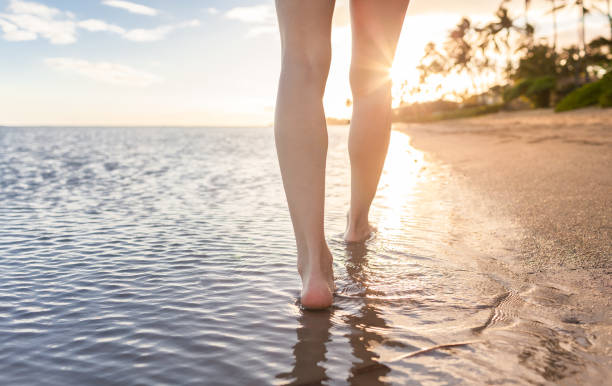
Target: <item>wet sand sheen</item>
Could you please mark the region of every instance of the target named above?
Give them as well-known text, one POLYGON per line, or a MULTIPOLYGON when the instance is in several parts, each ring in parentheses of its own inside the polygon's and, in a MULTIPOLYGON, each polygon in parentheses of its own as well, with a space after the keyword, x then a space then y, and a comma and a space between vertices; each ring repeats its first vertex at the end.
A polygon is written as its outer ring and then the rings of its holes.
POLYGON ((323 312, 302 312, 296 302, 299 289, 291 227, 282 193, 270 129, 0 129, 2 186, 0 199, 8 204, 0 210, 2 255, 0 269, 5 280, 0 284, 0 328, 6 349, 0 355, 0 379, 3 383, 32 382, 44 376, 52 384, 107 382, 136 383, 181 383, 205 381, 216 384, 282 384, 339 383, 366 384, 528 382, 570 381, 585 372, 595 382, 609 371, 591 349, 596 341, 581 318, 579 324, 568 316, 579 314, 565 288, 526 282, 501 263, 521 253, 512 242, 521 236, 522 228, 505 217, 492 217, 469 185, 451 167, 412 147, 408 136, 394 131, 390 153, 371 215, 380 232, 365 245, 346 245, 341 239, 348 200, 348 165, 345 126, 330 128, 326 213, 329 242, 334 258, 338 295, 333 308, 323 312), (405 356, 439 345, 468 342, 454 347, 442 347, 411 356, 405 356))

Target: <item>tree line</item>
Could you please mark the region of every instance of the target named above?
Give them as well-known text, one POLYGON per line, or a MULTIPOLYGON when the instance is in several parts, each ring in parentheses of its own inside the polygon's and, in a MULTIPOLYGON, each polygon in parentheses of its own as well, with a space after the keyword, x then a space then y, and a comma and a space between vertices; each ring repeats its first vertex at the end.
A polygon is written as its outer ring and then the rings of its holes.
MULTIPOLYGON (((527 101, 534 107, 558 106, 567 96, 590 84, 599 82, 599 86, 590 88, 587 94, 593 99, 593 93, 598 103, 604 106, 606 96, 600 96, 612 88, 612 27, 611 0, 524 0, 524 9, 519 13, 513 15, 508 6, 509 0, 502 0, 491 20, 485 23, 474 23, 467 17, 462 17, 458 24, 450 30, 443 44, 428 43, 418 66, 420 78, 418 84, 413 86, 406 82, 402 84, 402 101, 413 95, 417 95, 426 87, 444 91, 441 99, 458 101, 462 104, 477 103, 483 104, 482 97, 487 97, 488 104, 499 103, 510 104, 517 100, 527 101), (535 39, 535 27, 530 22, 530 11, 535 1, 546 2, 547 13, 553 29, 551 38, 535 39), (564 9, 573 11, 578 20, 575 43, 565 47, 559 47, 558 13, 564 9), (586 42, 586 17, 590 14, 601 14, 607 17, 610 29, 610 36, 601 36, 586 42), (447 90, 443 85, 452 76, 470 78, 471 85, 462 89, 447 90)), ((612 101, 612 94, 608 98, 612 101)))

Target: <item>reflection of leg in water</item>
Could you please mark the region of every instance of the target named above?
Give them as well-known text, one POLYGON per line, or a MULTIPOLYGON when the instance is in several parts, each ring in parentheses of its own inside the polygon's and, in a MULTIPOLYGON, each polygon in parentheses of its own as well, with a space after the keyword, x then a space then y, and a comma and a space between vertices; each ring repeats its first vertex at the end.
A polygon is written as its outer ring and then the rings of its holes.
POLYGON ((305 312, 299 317, 300 327, 296 330, 298 340, 293 349, 295 360, 293 371, 291 373, 279 374, 276 378, 291 380, 290 384, 305 385, 314 385, 329 379, 326 374, 324 365, 326 360, 325 354, 327 350, 325 345, 330 340, 331 316, 333 312, 327 310, 318 312, 305 312))
MULTIPOLYGON (((348 380, 351 384, 380 385, 386 384, 379 379, 390 372, 390 368, 377 362, 378 355, 372 351, 373 347, 382 343, 383 338, 377 331, 388 328, 385 321, 379 314, 379 310, 366 299, 358 300, 364 302, 359 311, 346 316, 344 320, 352 328, 347 336, 352 347, 352 354, 359 360, 353 364, 348 380)), ((349 279, 362 289, 365 297, 373 291, 369 288, 367 250, 365 243, 347 245, 346 254, 346 269, 349 279)))

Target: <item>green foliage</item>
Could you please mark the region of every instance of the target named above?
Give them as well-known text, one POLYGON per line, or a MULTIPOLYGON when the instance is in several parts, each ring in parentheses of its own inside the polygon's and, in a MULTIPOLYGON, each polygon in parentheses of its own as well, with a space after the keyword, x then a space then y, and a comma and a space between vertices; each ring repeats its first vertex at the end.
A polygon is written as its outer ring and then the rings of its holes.
POLYGON ((612 88, 608 88, 602 92, 599 98, 598 102, 601 107, 612 107, 612 88))
POLYGON ((612 72, 608 72, 602 79, 585 85, 571 92, 557 104, 555 111, 559 112, 572 110, 590 106, 600 105, 603 107, 609 107, 612 91, 612 72))
POLYGON ((427 122, 472 117, 497 112, 504 106, 500 104, 492 105, 483 105, 459 108, 457 103, 445 101, 436 101, 434 102, 428 102, 407 106, 396 110, 394 120, 398 122, 427 122))
POLYGON ((603 89, 600 95, 598 102, 601 107, 612 107, 612 71, 610 71, 600 80, 603 89))
POLYGON ((512 87, 507 89, 503 93, 503 99, 505 103, 507 103, 517 98, 522 95, 524 95, 528 88, 529 88, 530 84, 529 79, 520 81, 512 87))
MULTIPOLYGON (((432 89, 445 92, 441 99, 451 94, 462 101, 463 108, 450 112, 437 110, 421 111, 425 106, 418 106, 411 112, 405 109, 397 117, 420 120, 439 119, 466 114, 470 117, 475 111, 468 110, 486 102, 478 97, 487 93, 486 101, 499 100, 500 93, 507 107, 526 108, 527 102, 533 107, 547 107, 561 100, 556 109, 562 111, 593 105, 610 106, 612 101, 612 39, 597 37, 587 44, 582 36, 575 46, 558 47, 556 26, 552 46, 543 40, 535 40, 533 27, 517 21, 517 16, 510 11, 507 4, 509 0, 501 0, 501 4, 489 23, 473 23, 465 16, 449 33, 440 51, 432 42, 426 47, 425 54, 417 68, 420 74, 420 83, 413 95, 421 91, 421 86, 426 84, 432 89), (449 75, 469 75, 473 86, 460 90, 445 91, 446 86, 445 80, 449 75), (604 80, 590 83, 603 72, 608 72, 604 80), (504 85, 494 91, 492 84, 504 85), (490 81, 491 76, 496 77, 495 83, 490 81), (519 55, 518 63, 513 59, 519 55), (523 102, 514 101, 520 97, 523 102)), ((585 0, 552 1, 551 13, 554 19, 558 10, 567 7, 581 9, 579 27, 584 30, 585 16, 591 8, 585 0)))
POLYGON ((544 44, 540 44, 530 47, 524 56, 520 59, 518 68, 514 74, 514 78, 523 79, 553 75, 557 73, 556 55, 552 47, 544 44))
POLYGON ((570 93, 558 103, 555 109, 556 112, 562 112, 595 105, 598 104, 598 99, 602 92, 601 84, 598 80, 598 82, 589 83, 575 90, 570 93))
POLYGON ((506 90, 503 95, 504 102, 507 103, 523 95, 527 97, 535 107, 539 108, 544 107, 549 107, 551 94, 555 90, 556 84, 556 79, 552 76, 539 76, 541 77, 530 78, 519 81, 516 85, 506 90))
POLYGON ((455 119, 471 117, 492 113, 500 112, 502 105, 482 105, 478 106, 464 108, 453 111, 444 112, 434 115, 432 120, 440 120, 455 119))
POLYGON ((441 100, 427 102, 417 103, 406 105, 402 105, 394 111, 394 120, 401 122, 424 122, 433 120, 433 115, 440 113, 447 112, 459 109, 460 104, 456 102, 441 100))
POLYGON ((540 108, 548 107, 550 105, 551 93, 555 89, 556 85, 556 79, 552 76, 544 76, 536 78, 530 79, 530 83, 525 93, 525 94, 530 100, 534 105, 535 107, 540 108))
POLYGON ((587 59, 587 64, 595 70, 610 70, 612 67, 612 39, 607 39, 604 37, 598 37, 593 40, 589 43, 589 47, 587 59))

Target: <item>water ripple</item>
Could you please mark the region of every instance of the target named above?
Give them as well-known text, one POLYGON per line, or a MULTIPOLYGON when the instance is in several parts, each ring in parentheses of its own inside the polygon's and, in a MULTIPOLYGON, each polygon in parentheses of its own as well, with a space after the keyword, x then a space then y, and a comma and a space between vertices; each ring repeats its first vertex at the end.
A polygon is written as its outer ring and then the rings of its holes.
POLYGON ((0 319, 0 384, 205 384, 353 383, 357 384, 460 383, 480 374, 480 381, 502 375, 509 382, 555 381, 571 374, 587 361, 564 348, 574 343, 551 328, 519 317, 528 301, 496 302, 509 289, 470 265, 473 257, 462 243, 470 229, 462 219, 448 182, 452 177, 449 168, 427 161, 423 154, 410 147, 408 138, 396 132, 372 213, 379 229, 378 236, 363 246, 347 246, 341 239, 348 199, 348 159, 346 155, 346 128, 331 128, 326 211, 329 243, 334 255, 338 290, 334 308, 318 313, 302 312, 296 302, 299 292, 294 245, 270 129, 242 129, 0 128, 0 319), (489 348, 456 348, 453 356, 438 352, 410 361, 391 362, 397 355, 445 341, 472 338, 476 332, 491 341, 489 348), (507 326, 527 326, 533 334, 528 336, 507 326), (509 365, 499 370, 498 359, 503 357, 509 365), (519 376, 512 366, 519 366, 524 374, 519 376))

